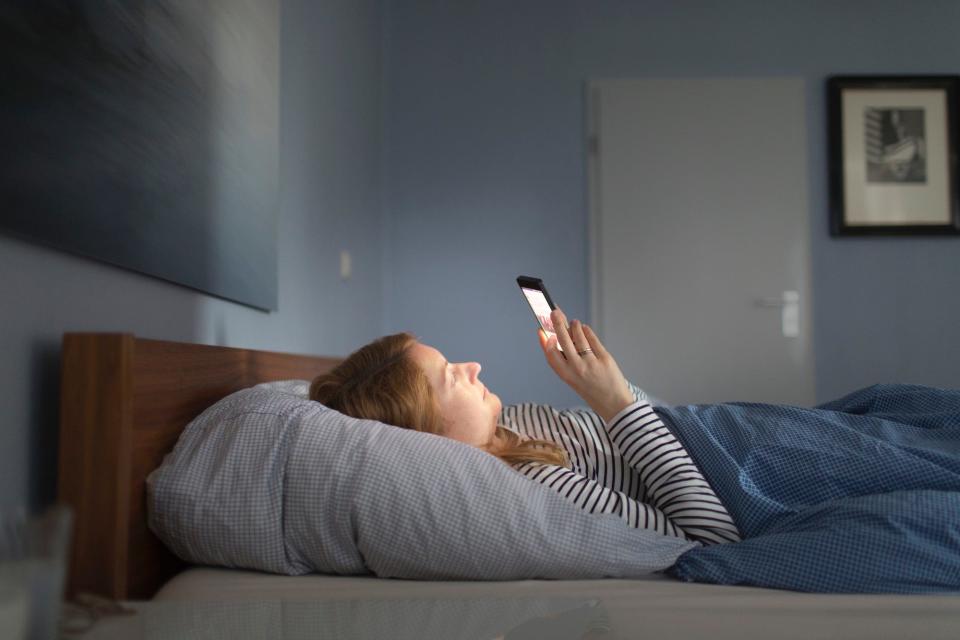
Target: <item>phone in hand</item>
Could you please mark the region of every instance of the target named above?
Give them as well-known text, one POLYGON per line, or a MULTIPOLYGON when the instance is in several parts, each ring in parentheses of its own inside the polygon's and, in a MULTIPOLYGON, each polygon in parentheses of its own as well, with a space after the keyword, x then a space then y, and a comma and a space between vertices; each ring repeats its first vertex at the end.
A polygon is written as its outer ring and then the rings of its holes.
MULTIPOLYGON (((550 314, 552 310, 556 308, 541 279, 525 276, 517 276, 517 282, 542 330, 549 336, 556 334, 550 314)), ((559 342, 556 347, 562 352, 559 342)))

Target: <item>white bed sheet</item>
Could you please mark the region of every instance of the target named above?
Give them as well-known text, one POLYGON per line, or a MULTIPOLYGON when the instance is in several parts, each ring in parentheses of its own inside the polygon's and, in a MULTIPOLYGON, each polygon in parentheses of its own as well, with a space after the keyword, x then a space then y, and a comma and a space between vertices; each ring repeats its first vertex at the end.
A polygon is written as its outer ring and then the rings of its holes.
MULTIPOLYGON (((191 613, 179 618, 205 620, 262 610, 262 616, 284 620, 283 628, 292 631, 283 637, 300 637, 291 630, 302 629, 328 637, 508 637, 542 637, 561 622, 567 630, 575 631, 580 623, 595 624, 599 613, 611 630, 609 637, 654 637, 661 632, 675 637, 710 637, 714 640, 761 638, 892 638, 896 637, 957 638, 960 627, 960 596, 808 594, 761 588, 684 583, 659 574, 636 580, 445 582, 316 575, 292 577, 196 566, 175 577, 158 592, 152 604, 191 613)), ((259 618, 246 623, 254 628, 259 618)))

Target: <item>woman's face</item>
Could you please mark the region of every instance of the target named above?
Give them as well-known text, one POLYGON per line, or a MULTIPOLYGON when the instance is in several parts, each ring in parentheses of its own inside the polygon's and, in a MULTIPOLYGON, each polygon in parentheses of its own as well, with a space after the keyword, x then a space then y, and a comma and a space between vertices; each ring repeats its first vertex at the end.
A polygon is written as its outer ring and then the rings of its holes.
POLYGON ((481 367, 477 362, 449 363, 438 349, 416 342, 410 349, 410 356, 425 373, 438 401, 445 426, 444 436, 482 448, 491 443, 493 439, 502 405, 498 395, 488 391, 478 377, 481 367))

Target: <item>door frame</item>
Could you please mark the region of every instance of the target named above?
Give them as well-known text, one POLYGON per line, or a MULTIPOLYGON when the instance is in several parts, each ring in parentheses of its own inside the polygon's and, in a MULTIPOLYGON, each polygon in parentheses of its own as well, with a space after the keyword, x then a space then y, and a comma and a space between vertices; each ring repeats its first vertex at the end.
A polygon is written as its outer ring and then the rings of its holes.
POLYGON ((588 220, 587 228, 588 244, 588 266, 589 304, 590 323, 597 328, 599 335, 604 335, 604 325, 601 310, 601 277, 599 259, 599 244, 601 237, 602 211, 599 182, 601 175, 601 159, 599 153, 600 115, 600 86, 603 80, 599 79, 591 79, 586 82, 584 88, 585 105, 586 153, 588 220))

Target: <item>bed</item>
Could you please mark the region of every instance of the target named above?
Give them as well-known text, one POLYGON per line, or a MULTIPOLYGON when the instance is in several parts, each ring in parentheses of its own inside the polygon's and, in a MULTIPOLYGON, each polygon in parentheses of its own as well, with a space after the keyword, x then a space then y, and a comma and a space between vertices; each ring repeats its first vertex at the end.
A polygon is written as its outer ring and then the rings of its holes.
POLYGON ((166 630, 150 637, 184 637, 212 619, 241 620, 248 631, 282 623, 286 637, 298 637, 298 628, 330 637, 378 636, 421 637, 457 632, 456 637, 529 637, 559 624, 572 637, 603 633, 617 637, 662 631, 687 636, 709 633, 716 637, 899 637, 909 633, 926 637, 955 637, 960 624, 960 596, 823 595, 747 587, 683 583, 658 573, 638 580, 528 580, 504 582, 434 582, 333 575, 283 576, 209 567, 188 567, 165 548, 147 527, 145 478, 172 448, 186 425, 205 408, 234 391, 272 380, 308 379, 334 366, 340 359, 142 339, 129 334, 68 333, 63 339, 59 460, 59 498, 74 509, 75 523, 67 594, 94 593, 141 607, 140 627, 166 630))

